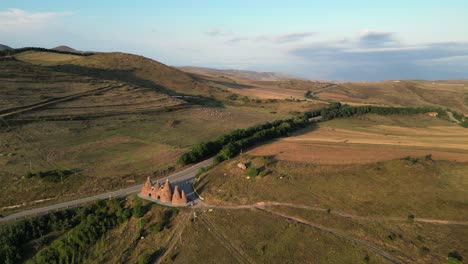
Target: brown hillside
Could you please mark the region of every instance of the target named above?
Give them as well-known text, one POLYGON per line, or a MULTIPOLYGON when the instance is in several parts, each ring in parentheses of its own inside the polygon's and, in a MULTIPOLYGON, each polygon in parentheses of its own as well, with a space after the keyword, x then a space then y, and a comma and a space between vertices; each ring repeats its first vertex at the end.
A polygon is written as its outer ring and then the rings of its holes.
POLYGON ((393 106, 435 106, 453 109, 463 113, 468 113, 468 82, 464 81, 445 81, 441 82, 419 81, 381 81, 383 82, 360 83, 347 83, 339 84, 316 90, 314 94, 323 99, 332 100, 360 104, 371 104, 393 106))
MULTIPOLYGON (((166 65, 157 61, 141 56, 123 53, 100 53, 95 55, 75 58, 71 60, 64 60, 57 58, 56 62, 51 65, 50 58, 58 55, 46 52, 40 54, 47 63, 43 63, 36 57, 32 61, 22 54, 15 55, 18 59, 35 64, 44 64, 53 66, 54 70, 94 77, 99 79, 120 81, 144 87, 157 89, 163 92, 172 94, 177 93, 208 96, 213 96, 218 98, 225 97, 229 94, 225 89, 212 87, 209 82, 203 79, 192 76, 175 68, 166 65)), ((28 52, 29 56, 35 52, 28 52)))

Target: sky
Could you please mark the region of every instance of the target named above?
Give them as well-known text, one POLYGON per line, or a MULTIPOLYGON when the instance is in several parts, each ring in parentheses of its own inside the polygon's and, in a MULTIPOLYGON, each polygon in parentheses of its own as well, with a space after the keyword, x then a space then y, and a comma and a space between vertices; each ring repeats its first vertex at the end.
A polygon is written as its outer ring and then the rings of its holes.
POLYGON ((50 48, 63 44, 84 51, 121 51, 145 56, 173 66, 199 66, 216 68, 282 72, 316 80, 365 81, 407 79, 468 79, 468 0, 394 0, 390 1, 338 0, 321 1, 277 0, 226 1, 220 0, 115 1, 0 0, 0 44, 16 47, 34 46, 50 48))

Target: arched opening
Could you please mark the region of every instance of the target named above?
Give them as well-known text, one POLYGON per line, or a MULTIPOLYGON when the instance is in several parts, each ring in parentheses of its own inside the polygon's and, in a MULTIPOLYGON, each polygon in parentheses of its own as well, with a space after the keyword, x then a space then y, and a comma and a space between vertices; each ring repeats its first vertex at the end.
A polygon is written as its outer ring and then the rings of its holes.
POLYGON ((160 196, 158 194, 157 199, 158 200, 160 200, 160 196))
POLYGON ((151 193, 149 193, 148 196, 149 197, 151 198, 151 193))

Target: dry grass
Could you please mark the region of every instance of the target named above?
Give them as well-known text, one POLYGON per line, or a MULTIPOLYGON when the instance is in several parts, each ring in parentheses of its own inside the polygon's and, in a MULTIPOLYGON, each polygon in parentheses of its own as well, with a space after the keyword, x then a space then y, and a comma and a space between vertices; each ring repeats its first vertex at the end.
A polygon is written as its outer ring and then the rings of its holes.
POLYGON ((444 263, 449 252, 456 250, 464 257, 468 252, 465 246, 468 242, 467 236, 465 235, 468 231, 468 227, 464 226, 448 226, 424 223, 420 223, 381 221, 380 222, 349 219, 325 212, 321 212, 283 207, 277 207, 272 210, 309 221, 368 242, 404 260, 409 263, 444 263))
POLYGON ((322 165, 300 162, 282 161, 274 162, 271 158, 255 157, 251 159, 247 155, 244 159, 252 161, 254 167, 266 172, 266 176, 248 177, 246 172, 237 168, 237 160, 227 161, 209 171, 202 177, 197 185, 198 190, 208 203, 249 204, 264 201, 282 202, 315 206, 366 216, 392 216, 406 218, 411 212, 418 217, 453 220, 462 220, 468 217, 466 206, 468 182, 468 163, 460 163, 441 161, 428 161, 420 160, 416 162, 404 160, 395 160, 371 164, 335 165, 322 165))
POLYGON ((468 161, 468 130, 447 121, 436 119, 423 115, 408 117, 397 117, 393 116, 385 117, 374 115, 368 115, 360 117, 345 119, 339 119, 319 124, 319 128, 303 132, 295 136, 282 139, 256 148, 248 152, 254 155, 274 155, 281 160, 300 161, 323 164, 340 164, 369 163, 410 156, 420 156, 432 154, 434 158, 439 160, 468 161))
MULTIPOLYGON (((367 254, 370 258, 370 263, 387 263, 383 259, 351 243, 329 234, 324 233, 271 216, 262 212, 249 210, 222 210, 214 209, 214 211, 201 213, 227 238, 227 241, 256 263, 358 263, 363 261, 367 254)), ((175 257, 173 261, 168 261, 164 263, 238 263, 233 254, 220 244, 208 229, 203 227, 203 223, 199 219, 189 225, 183 235, 184 238, 174 253, 175 257)))
POLYGON ((28 51, 18 54, 14 56, 19 60, 34 64, 45 65, 54 65, 58 63, 65 63, 69 62, 73 60, 79 60, 84 58, 81 56, 74 55, 68 54, 64 54, 48 52, 28 51))
POLYGON ((421 81, 402 81, 400 82, 386 81, 381 82, 361 83, 345 83, 323 89, 317 89, 317 96, 323 99, 354 103, 358 103, 393 106, 425 106, 430 105, 453 109, 463 113, 468 113, 468 107, 465 103, 468 96, 468 86, 466 82, 458 81, 437 82, 421 81))

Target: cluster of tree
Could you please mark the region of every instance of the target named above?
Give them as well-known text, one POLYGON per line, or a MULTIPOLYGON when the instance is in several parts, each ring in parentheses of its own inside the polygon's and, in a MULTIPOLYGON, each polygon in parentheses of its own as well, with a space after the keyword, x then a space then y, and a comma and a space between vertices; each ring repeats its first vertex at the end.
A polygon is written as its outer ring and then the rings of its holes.
POLYGON ((83 217, 87 212, 74 210, 65 210, 30 219, 21 220, 13 223, 0 226, 0 263, 21 263, 21 256, 24 255, 22 251, 22 245, 49 233, 54 230, 67 230, 73 227, 79 223, 81 217, 83 217))
POLYGON ((463 127, 468 128, 468 118, 463 115, 463 114, 453 111, 452 112, 452 113, 455 119, 456 119, 461 122, 458 124, 463 127))
POLYGON ((321 116, 325 113, 330 111, 339 109, 343 107, 344 106, 340 104, 342 103, 336 102, 331 102, 327 107, 323 108, 316 109, 305 113, 305 114, 307 117, 308 118, 312 118, 321 116))
POLYGON ((15 54, 27 51, 52 52, 55 53, 83 56, 87 56, 94 55, 94 53, 83 53, 79 52, 65 51, 36 47, 25 47, 23 48, 13 49, 9 49, 0 51, 0 56, 11 56, 15 54))
POLYGON ((316 98, 313 94, 314 93, 310 90, 307 90, 304 95, 305 98, 313 99, 316 98))
POLYGON ((255 145, 262 142, 276 138, 286 136, 290 133, 299 129, 306 127, 309 122, 307 117, 304 115, 290 119, 282 120, 275 126, 261 130, 257 131, 250 136, 244 137, 236 141, 230 142, 222 147, 222 148, 216 156, 214 161, 218 162, 229 159, 239 154, 242 150, 255 145))
POLYGON ((55 212, 35 218, 20 220, 13 223, 0 226, 0 263, 10 264, 23 262, 22 256, 27 254, 23 251, 24 245, 34 240, 41 238, 53 231, 59 231, 66 233, 51 244, 38 251, 32 260, 33 263, 80 263, 86 257, 85 252, 86 248, 98 239, 106 230, 130 217, 133 212, 129 209, 124 207, 124 201, 108 200, 89 205, 82 207, 55 212))
POLYGON ((132 212, 129 208, 125 208, 124 201, 112 200, 102 201, 86 207, 87 213, 81 216, 79 224, 59 238, 55 240, 48 246, 42 249, 31 259, 31 263, 83 263, 87 259, 86 251, 96 242, 109 230, 121 223, 131 218, 132 212))
POLYGON ((241 149, 251 146, 262 141, 285 135, 290 132, 299 127, 304 127, 307 122, 307 117, 304 115, 293 119, 279 120, 273 122, 269 122, 245 129, 237 129, 228 134, 221 136, 213 141, 200 143, 192 147, 190 151, 181 155, 178 162, 184 165, 201 161, 205 159, 213 156, 219 153, 219 159, 232 157, 241 151, 241 149))
POLYGON ((418 108, 410 107, 391 107, 369 106, 363 106, 351 107, 347 107, 341 107, 334 109, 325 109, 321 112, 322 120, 324 121, 333 119, 338 118, 343 118, 371 113, 382 115, 396 115, 394 114, 403 115, 411 115, 432 112, 437 112, 439 117, 447 117, 446 111, 440 108, 426 107, 416 107, 418 108))

